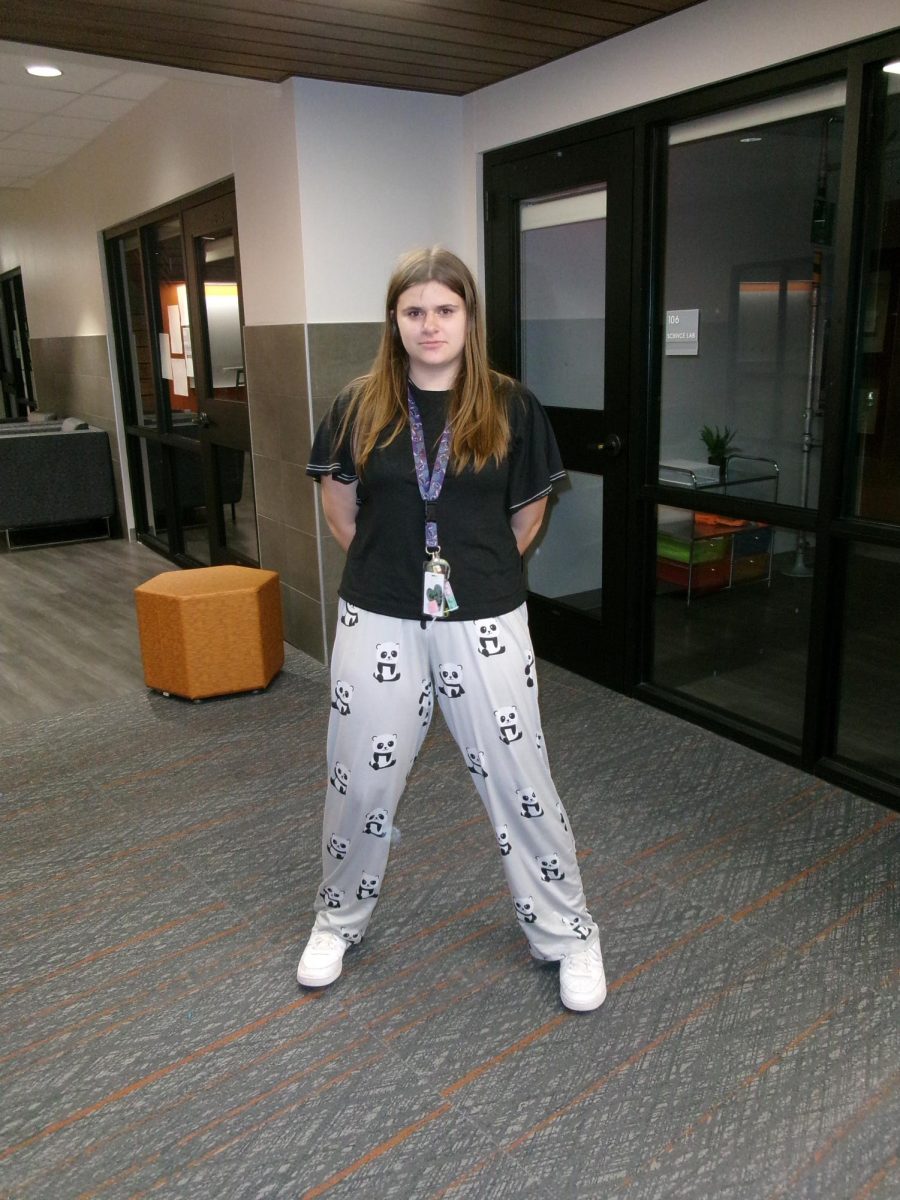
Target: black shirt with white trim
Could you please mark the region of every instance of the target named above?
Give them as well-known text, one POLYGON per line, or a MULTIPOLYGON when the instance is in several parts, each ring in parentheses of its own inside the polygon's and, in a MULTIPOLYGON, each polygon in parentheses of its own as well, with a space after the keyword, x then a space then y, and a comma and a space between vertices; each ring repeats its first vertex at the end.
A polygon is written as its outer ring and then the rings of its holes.
MULTIPOLYGON (((509 453, 499 465, 492 459, 478 472, 471 464, 458 473, 449 467, 436 508, 441 555, 450 563, 450 579, 459 607, 448 620, 478 619, 497 616, 516 609, 526 598, 524 571, 510 524, 510 514, 547 495, 565 473, 550 422, 536 397, 520 383, 504 389, 510 424, 509 453)), ((426 515, 418 487, 408 426, 389 445, 373 451, 360 478, 355 466, 348 435, 339 446, 335 438, 352 392, 346 388, 336 399, 320 425, 311 450, 307 473, 317 479, 326 474, 346 485, 356 486, 358 509, 356 532, 349 549, 338 594, 346 601, 371 612, 407 619, 421 618, 426 515)), ((445 422, 450 392, 424 391, 412 385, 414 398, 421 412, 430 469, 445 422)))

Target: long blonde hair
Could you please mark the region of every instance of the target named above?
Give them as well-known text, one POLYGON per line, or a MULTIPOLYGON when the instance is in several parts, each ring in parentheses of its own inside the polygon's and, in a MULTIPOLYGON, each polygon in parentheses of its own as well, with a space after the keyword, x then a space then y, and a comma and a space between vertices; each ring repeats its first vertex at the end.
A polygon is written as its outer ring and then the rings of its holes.
POLYGON ((463 300, 468 320, 462 362, 453 388, 448 419, 452 433, 450 464, 458 472, 472 461, 477 472, 492 458, 499 463, 508 452, 509 420, 503 394, 511 381, 489 369, 483 318, 475 282, 467 266, 454 254, 439 246, 407 252, 399 261, 388 283, 385 308, 385 322, 380 345, 370 371, 351 385, 351 399, 337 433, 338 445, 352 428, 352 448, 357 470, 361 471, 376 446, 388 446, 408 423, 407 398, 408 359, 394 317, 400 295, 411 287, 435 281, 447 287, 463 300))

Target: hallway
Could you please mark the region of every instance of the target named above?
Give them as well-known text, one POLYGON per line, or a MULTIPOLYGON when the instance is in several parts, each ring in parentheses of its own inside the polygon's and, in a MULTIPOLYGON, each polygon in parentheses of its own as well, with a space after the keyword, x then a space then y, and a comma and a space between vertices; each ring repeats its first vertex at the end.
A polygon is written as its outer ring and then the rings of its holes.
POLYGON ((438 721, 409 782, 383 899, 364 945, 349 953, 342 979, 324 993, 299 992, 293 976, 317 880, 328 685, 325 668, 295 652, 267 693, 193 705, 147 693, 141 681, 130 589, 168 564, 138 546, 109 542, 0 556, 0 619, 5 697, 0 742, 4 844, 2 1192, 17 1197, 343 1197, 363 1191, 382 1200, 494 1200, 553 1195, 573 1200, 821 1200, 886 1200, 897 1192, 900 1061, 898 1002, 897 816, 884 808, 544 663, 540 675, 546 744, 579 841, 586 892, 602 934, 611 995, 598 1014, 575 1015, 560 1008, 555 970, 532 963, 505 891, 492 833, 444 726, 438 721), (51 674, 42 646, 65 658, 52 687, 33 676, 51 674))

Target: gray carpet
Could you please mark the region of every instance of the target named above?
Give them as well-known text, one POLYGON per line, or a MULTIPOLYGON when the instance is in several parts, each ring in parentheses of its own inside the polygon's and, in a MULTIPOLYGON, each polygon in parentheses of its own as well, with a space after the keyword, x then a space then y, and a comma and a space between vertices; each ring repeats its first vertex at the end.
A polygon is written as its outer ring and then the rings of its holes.
POLYGON ((317 880, 328 688, 324 670, 298 654, 267 693, 194 705, 144 693, 4 732, 0 757, 4 840, 0 1188, 14 1198, 265 1197, 492 1200, 501 1198, 883 1200, 897 1195, 900 1061, 897 873, 898 817, 883 808, 547 665, 540 670, 544 728, 553 768, 575 828, 590 907, 601 928, 611 994, 596 1014, 569 1014, 559 1004, 556 970, 533 963, 510 911, 493 837, 463 766, 438 717, 399 814, 400 834, 374 923, 331 990, 304 994, 293 981, 317 880))

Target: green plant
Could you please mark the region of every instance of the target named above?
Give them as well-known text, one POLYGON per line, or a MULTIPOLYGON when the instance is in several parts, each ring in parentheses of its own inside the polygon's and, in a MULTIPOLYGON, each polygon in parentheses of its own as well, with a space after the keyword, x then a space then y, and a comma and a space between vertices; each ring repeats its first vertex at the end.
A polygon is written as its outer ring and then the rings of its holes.
POLYGON ((700 430, 700 437, 707 449, 709 462, 715 464, 723 464, 728 454, 737 452, 738 447, 733 444, 737 433, 726 425, 722 430, 717 426, 705 424, 700 430))

